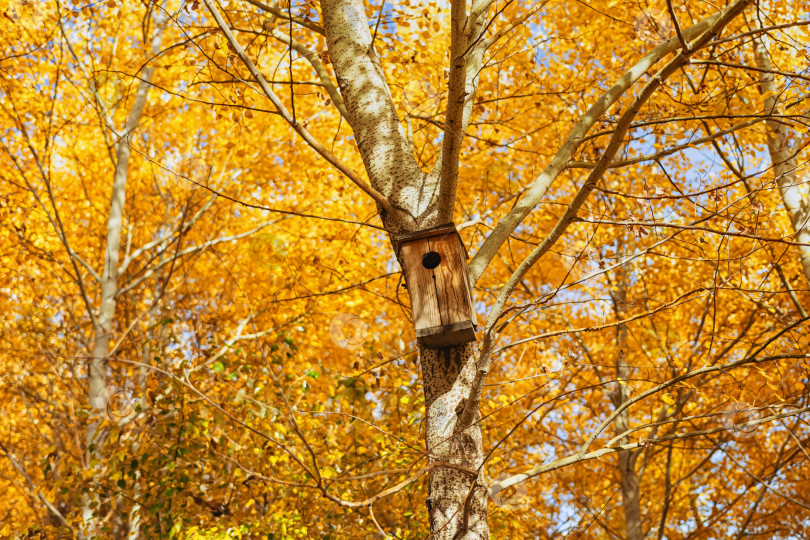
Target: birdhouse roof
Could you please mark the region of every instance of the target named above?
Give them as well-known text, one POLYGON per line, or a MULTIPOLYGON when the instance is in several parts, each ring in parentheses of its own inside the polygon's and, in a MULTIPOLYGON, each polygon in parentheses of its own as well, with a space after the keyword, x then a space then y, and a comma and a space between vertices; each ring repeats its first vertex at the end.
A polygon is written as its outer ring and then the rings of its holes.
POLYGON ((464 251, 465 258, 469 258, 466 248, 453 222, 427 229, 405 233, 396 236, 397 248, 397 253, 403 244, 422 239, 440 236, 455 235, 458 239, 464 251))

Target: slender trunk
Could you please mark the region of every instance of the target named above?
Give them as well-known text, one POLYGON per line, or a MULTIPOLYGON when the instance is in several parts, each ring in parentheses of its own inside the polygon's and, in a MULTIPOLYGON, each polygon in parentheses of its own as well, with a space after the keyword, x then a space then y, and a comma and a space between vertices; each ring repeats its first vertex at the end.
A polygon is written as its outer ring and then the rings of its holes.
MULTIPOLYGON (((119 255, 130 150, 127 140, 123 139, 116 146, 116 162, 110 208, 108 217, 104 264, 101 285, 101 296, 98 316, 89 368, 89 402, 97 412, 103 414, 108 405, 107 374, 111 340, 115 317, 119 255)), ((87 533, 91 539, 99 534, 97 518, 98 504, 96 495, 91 491, 85 498, 82 514, 82 519, 87 533)), ((87 458, 88 467, 93 470, 100 443, 98 439, 100 419, 96 419, 88 425, 86 434, 87 458)))
POLYGON ((467 429, 456 434, 457 425, 474 377, 477 349, 473 343, 468 345, 438 350, 421 348, 420 353, 426 405, 426 443, 431 464, 439 462, 460 468, 437 467, 429 472, 429 486, 427 504, 433 540, 489 539, 487 519, 487 489, 482 472, 471 474, 462 469, 477 471, 481 466, 484 458, 480 425, 477 420, 467 429))
MULTIPOLYGON (((635 465, 638 455, 635 451, 625 450, 618 452, 618 465, 621 483, 621 489, 625 521, 626 539, 631 540, 640 540, 644 537, 640 502, 638 477, 635 469, 635 465)), ((616 363, 616 370, 617 382, 616 389, 612 397, 613 405, 618 408, 630 399, 628 381, 631 374, 630 366, 627 361, 627 329, 624 323, 617 325, 616 335, 618 352, 616 363)), ((625 266, 619 266, 616 271, 615 277, 616 281, 615 288, 611 293, 615 313, 618 320, 627 319, 627 278, 625 266)), ((625 409, 614 421, 614 425, 617 435, 626 432, 630 426, 629 409, 625 409)), ((629 437, 622 437, 617 444, 625 444, 629 442, 629 437)))
MULTIPOLYGON (((117 300, 119 258, 131 147, 130 137, 140 122, 151 85, 154 67, 149 65, 143 71, 142 79, 138 86, 134 104, 129 113, 123 132, 117 135, 119 139, 115 147, 116 162, 114 171, 112 193, 107 225, 104 265, 101 277, 101 298, 89 369, 89 395, 91 403, 101 409, 107 405, 105 391, 107 366, 108 362, 117 300)), ((159 53, 161 35, 165 17, 155 15, 156 26, 151 45, 151 55, 159 53)), ((92 445, 97 425, 92 425, 87 434, 87 445, 92 445)))
MULTIPOLYGON (((142 411, 146 411, 149 405, 147 390, 149 371, 146 366, 150 365, 153 352, 153 344, 157 342, 155 331, 157 303, 164 293, 164 284, 159 276, 156 276, 153 293, 154 297, 153 303, 149 310, 146 323, 147 333, 144 337, 141 349, 141 360, 142 366, 139 371, 138 386, 141 392, 140 405, 142 411)), ((127 540, 138 540, 142 537, 140 530, 142 518, 142 507, 138 502, 141 498, 140 484, 136 481, 134 485, 135 493, 135 502, 129 511, 127 540)), ((165 259, 166 248, 172 237, 168 237, 158 245, 157 252, 165 254, 161 257, 161 261, 165 259)), ((171 223, 171 214, 167 206, 167 223, 171 223)), ((139 445, 136 441, 133 446, 133 452, 138 453, 139 445)), ((159 229, 158 236, 162 233, 159 229)))
MULTIPOLYGON (((810 186, 797 178, 797 157, 799 148, 795 143, 792 148, 789 125, 780 119, 768 119, 766 123, 767 143, 776 182, 796 235, 794 240, 804 245, 798 246, 800 260, 806 279, 810 285, 810 186)), ((755 38, 754 49, 757 66, 764 71, 760 73, 759 82, 761 91, 765 96, 765 112, 777 114, 779 106, 779 94, 767 49, 759 38, 755 38)))
MULTIPOLYGON (((88 371, 89 403, 98 411, 104 412, 108 406, 107 375, 111 341, 114 328, 118 288, 119 260, 131 147, 131 135, 141 121, 155 68, 150 65, 143 70, 141 81, 137 87, 134 104, 128 115, 123 131, 114 134, 118 139, 115 148, 115 164, 110 207, 108 215, 104 263, 101 278, 101 294, 92 350, 88 371)), ((86 533, 92 538, 98 536, 98 499, 92 491, 86 496, 82 512, 82 519, 86 533)), ((95 469, 94 461, 98 453, 100 441, 98 436, 99 420, 89 423, 86 434, 86 441, 88 456, 87 462, 90 469, 95 469)), ((162 31, 165 21, 165 17, 156 13, 154 17, 155 29, 151 44, 151 57, 159 52, 162 31)))

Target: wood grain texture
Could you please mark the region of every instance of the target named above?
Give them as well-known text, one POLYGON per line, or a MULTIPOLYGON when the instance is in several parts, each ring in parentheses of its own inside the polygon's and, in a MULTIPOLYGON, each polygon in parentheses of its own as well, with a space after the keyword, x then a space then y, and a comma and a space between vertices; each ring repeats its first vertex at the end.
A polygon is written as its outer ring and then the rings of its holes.
POLYGON ((467 280, 464 257, 461 253, 461 247, 456 234, 428 239, 429 250, 440 253, 442 261, 433 271, 439 303, 439 310, 442 324, 448 325, 470 319, 470 307, 466 284, 467 280))
POLYGON ((447 347, 475 341, 475 315, 473 310, 471 289, 466 266, 466 251, 455 229, 438 231, 436 236, 419 235, 408 239, 400 244, 400 253, 412 306, 416 335, 420 342, 428 347, 447 347), (423 256, 432 251, 438 252, 441 257, 441 263, 434 269, 426 269, 422 263, 423 256))
POLYGON ((407 285, 412 307, 414 324, 416 330, 433 327, 441 326, 442 322, 438 307, 438 300, 432 272, 423 267, 421 263, 422 256, 427 252, 427 240, 419 240, 402 245, 401 254, 405 272, 407 285))

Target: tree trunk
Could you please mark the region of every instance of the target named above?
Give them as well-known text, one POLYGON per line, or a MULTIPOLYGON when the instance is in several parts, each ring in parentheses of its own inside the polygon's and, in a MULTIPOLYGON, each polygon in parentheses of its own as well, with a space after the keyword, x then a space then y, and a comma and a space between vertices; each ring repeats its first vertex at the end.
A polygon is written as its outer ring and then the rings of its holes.
POLYGON ((431 538, 436 540, 467 539, 488 539, 487 508, 488 491, 483 476, 483 471, 474 475, 461 469, 478 471, 484 461, 480 425, 477 421, 465 430, 456 433, 459 416, 464 409, 465 397, 469 394, 475 371, 477 348, 474 343, 462 346, 436 350, 420 347, 420 351, 426 407, 426 445, 431 463, 442 463, 459 467, 460 469, 439 466, 429 471, 429 486, 427 504, 432 534, 431 538))
MULTIPOLYGON (((320 4, 329 54, 345 107, 346 118, 351 127, 371 185, 389 201, 397 215, 380 210, 382 221, 392 240, 400 233, 442 225, 454 212, 454 189, 446 189, 443 197, 439 195, 439 168, 428 173, 421 170, 414 156, 414 150, 401 125, 382 67, 376 54, 363 2, 359 0, 322 0, 320 4)), ((473 343, 464 346, 435 350, 420 348, 420 353, 426 404, 426 444, 430 462, 436 467, 429 471, 429 490, 427 504, 433 539, 488 539, 487 510, 487 491, 480 468, 483 460, 480 426, 476 423, 458 432, 459 421, 476 372, 477 348, 473 343)), ((464 68, 464 60, 458 59, 459 65, 454 68, 471 81, 463 101, 464 107, 456 111, 454 123, 460 126, 451 135, 455 144, 459 142, 472 106, 472 91, 479 71, 464 68)), ((456 146, 451 145, 452 154, 438 159, 458 159, 456 146)), ((463 3, 456 7, 454 13, 463 11, 463 3)), ((465 77, 456 77, 462 84, 465 77)))
MULTIPOLYGON (((626 535, 627 540, 640 540, 644 537, 640 502, 638 477, 634 466, 639 453, 629 450, 618 451, 618 466, 620 476, 626 535)), ((628 401, 630 396, 628 381, 630 377, 630 367, 626 359, 627 343, 627 327, 622 323, 617 326, 616 334, 618 353, 616 367, 617 387, 612 397, 613 405, 618 408, 628 401)), ((626 269, 623 264, 617 268, 615 277, 616 282, 612 288, 611 293, 615 313, 618 320, 627 319, 627 280, 626 269)), ((614 425, 617 435, 625 432, 630 428, 629 407, 619 414, 614 421, 614 425)), ((626 444, 630 442, 628 437, 619 438, 618 444, 626 444)), ((621 239, 618 248, 621 252, 621 239)))
MULTIPOLYGON (((108 406, 107 375, 112 335, 114 328, 118 289, 119 260, 131 147, 131 135, 140 122, 145 106, 155 68, 150 65, 143 69, 141 80, 137 87, 134 103, 127 117, 124 129, 119 132, 111 125, 106 126, 116 136, 114 173, 110 207, 108 215, 104 265, 101 277, 101 295, 94 333, 92 352, 88 368, 89 404, 103 415, 108 406)), ((85 499, 82 511, 82 520, 86 533, 92 538, 99 535, 97 514, 99 501, 92 490, 85 499)), ((87 456, 88 467, 96 474, 94 460, 99 448, 98 431, 100 420, 89 423, 86 434, 87 456)), ((159 53, 162 32, 166 19, 158 7, 154 14, 155 28, 150 47, 150 58, 159 53)))
MULTIPOLYGON (((767 143, 775 179, 795 233, 795 241, 804 245, 798 246, 800 260, 806 279, 810 285, 810 186, 799 181, 797 175, 797 158, 799 149, 796 144, 792 149, 789 125, 779 119, 768 119, 766 123, 767 143)), ((759 82, 761 91, 765 96, 765 114, 778 114, 779 102, 779 94, 768 53, 761 39, 755 38, 754 49, 757 66, 764 71, 760 73, 759 82)))
MULTIPOLYGON (((622 501, 625 517, 626 539, 631 540, 640 540, 644 537, 640 504, 639 489, 639 483, 635 468, 635 464, 638 454, 628 450, 619 452, 618 459, 621 481, 622 501)), ((617 432, 621 429, 621 425, 628 426, 627 415, 623 413, 616 419, 617 432)), ((624 444, 629 441, 623 437, 619 444, 624 444)))

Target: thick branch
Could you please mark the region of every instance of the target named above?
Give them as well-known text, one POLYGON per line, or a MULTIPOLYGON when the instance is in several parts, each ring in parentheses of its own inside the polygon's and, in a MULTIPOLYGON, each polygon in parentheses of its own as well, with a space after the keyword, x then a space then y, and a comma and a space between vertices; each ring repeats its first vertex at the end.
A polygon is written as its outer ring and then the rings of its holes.
POLYGON ((507 24, 485 40, 484 34, 490 24, 487 16, 492 0, 484 0, 478 2, 474 2, 469 17, 463 15, 464 1, 454 2, 451 8, 451 60, 449 74, 449 87, 446 117, 443 127, 444 135, 438 159, 434 167, 434 174, 438 171, 440 184, 439 201, 439 222, 452 222, 456 194, 460 155, 464 135, 470 123, 481 72, 484 66, 484 57, 487 50, 495 43, 527 20, 544 6, 546 2, 542 2, 507 24))
MULTIPOLYGON (((418 166, 399 119, 382 68, 372 45, 372 38, 362 0, 323 0, 321 6, 329 53, 347 111, 347 120, 351 127, 372 186, 384 194, 394 207, 403 210, 415 220, 423 216, 434 197, 430 188, 423 181, 425 176, 418 166)), ((392 216, 392 220, 384 219, 386 226, 400 229, 404 227, 413 228, 414 222, 392 216)))
MULTIPOLYGON (((550 186, 563 171, 588 132, 613 104, 617 102, 628 89, 654 65, 666 56, 680 48, 680 42, 676 36, 655 48, 645 56, 624 75, 606 92, 592 106, 580 119, 549 164, 541 174, 531 185, 521 200, 502 218, 469 264, 470 281, 475 284, 497 253, 501 246, 525 218, 539 203, 550 186)), ((737 2, 712 16, 683 31, 684 39, 694 39, 740 4, 737 2)))
MULTIPOLYGON (((611 140, 597 164, 588 177, 561 218, 557 222, 549 234, 518 267, 501 290, 495 303, 491 310, 486 323, 482 356, 467 404, 463 413, 461 425, 469 425, 478 409, 484 382, 488 374, 492 358, 491 352, 496 338, 494 328, 504 309, 511 294, 529 270, 554 244, 571 223, 576 219, 577 213, 588 197, 622 145, 624 136, 641 107, 665 81, 671 75, 688 63, 690 54, 701 49, 729 22, 754 0, 738 0, 734 5, 720 13, 720 17, 714 19, 707 30, 691 45, 689 54, 683 50, 654 76, 650 80, 627 110, 623 113, 611 140)), ((490 237, 494 236, 498 226, 490 237)))
POLYGON ((460 151, 465 127, 464 116, 466 97, 474 98, 475 87, 468 89, 468 83, 473 86, 473 77, 477 80, 477 76, 484 53, 476 46, 478 69, 471 65, 475 70, 470 78, 467 72, 469 57, 469 39, 471 35, 478 37, 487 13, 481 13, 474 30, 467 25, 466 0, 452 0, 450 9, 451 37, 449 78, 447 107, 440 161, 439 220, 443 222, 452 221, 453 208, 455 199, 460 151))

